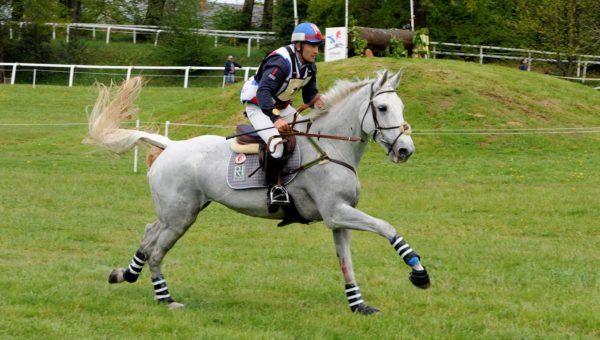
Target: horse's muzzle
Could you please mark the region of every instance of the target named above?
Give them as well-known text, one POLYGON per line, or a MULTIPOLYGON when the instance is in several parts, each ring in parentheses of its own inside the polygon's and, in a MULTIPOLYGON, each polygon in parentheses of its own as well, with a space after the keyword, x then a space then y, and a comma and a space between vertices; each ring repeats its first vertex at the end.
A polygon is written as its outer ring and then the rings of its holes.
POLYGON ((415 152, 415 148, 411 137, 404 135, 399 138, 397 148, 391 151, 388 156, 390 161, 394 163, 402 163, 407 161, 411 156, 415 152))

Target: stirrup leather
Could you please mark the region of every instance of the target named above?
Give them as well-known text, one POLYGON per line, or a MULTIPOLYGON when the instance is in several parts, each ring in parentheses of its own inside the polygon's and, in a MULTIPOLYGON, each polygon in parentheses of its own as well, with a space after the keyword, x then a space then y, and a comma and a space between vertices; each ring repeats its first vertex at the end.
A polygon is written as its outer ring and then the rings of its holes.
POLYGON ((290 203, 289 195, 284 187, 280 185, 274 185, 274 186, 270 188, 269 192, 268 201, 268 205, 289 205, 290 203))

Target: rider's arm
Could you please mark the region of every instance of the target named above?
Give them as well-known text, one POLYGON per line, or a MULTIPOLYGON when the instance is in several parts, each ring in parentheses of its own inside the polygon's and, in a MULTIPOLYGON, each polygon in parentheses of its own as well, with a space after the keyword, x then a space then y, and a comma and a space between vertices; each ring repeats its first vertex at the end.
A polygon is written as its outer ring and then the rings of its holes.
POLYGON ((264 114, 268 116, 274 122, 278 117, 272 114, 274 106, 274 97, 286 79, 286 76, 289 71, 288 67, 284 59, 274 57, 266 62, 259 84, 256 95, 259 105, 264 114))

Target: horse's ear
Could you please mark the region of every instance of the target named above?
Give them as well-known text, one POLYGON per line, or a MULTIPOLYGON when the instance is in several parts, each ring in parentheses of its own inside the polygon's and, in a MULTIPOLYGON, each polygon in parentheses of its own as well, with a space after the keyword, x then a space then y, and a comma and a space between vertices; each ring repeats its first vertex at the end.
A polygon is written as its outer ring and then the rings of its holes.
POLYGON ((401 70, 392 76, 388 81, 392 88, 396 89, 399 85, 402 79, 403 73, 403 69, 401 69, 401 70))
POLYGON ((378 78, 376 83, 378 89, 380 88, 387 82, 388 78, 388 71, 385 69, 377 72, 378 74, 378 78))

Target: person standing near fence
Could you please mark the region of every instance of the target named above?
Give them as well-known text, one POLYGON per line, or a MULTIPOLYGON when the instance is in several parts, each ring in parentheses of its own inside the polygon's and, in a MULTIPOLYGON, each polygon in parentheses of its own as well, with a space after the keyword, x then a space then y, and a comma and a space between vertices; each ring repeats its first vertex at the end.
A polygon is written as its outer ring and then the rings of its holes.
POLYGON ((528 58, 524 58, 520 60, 518 67, 519 70, 523 71, 527 71, 528 69, 528 58))
POLYGON ((235 75, 236 67, 241 68, 242 66, 234 61, 234 57, 230 55, 225 63, 224 67, 225 85, 231 85, 235 83, 235 75))

